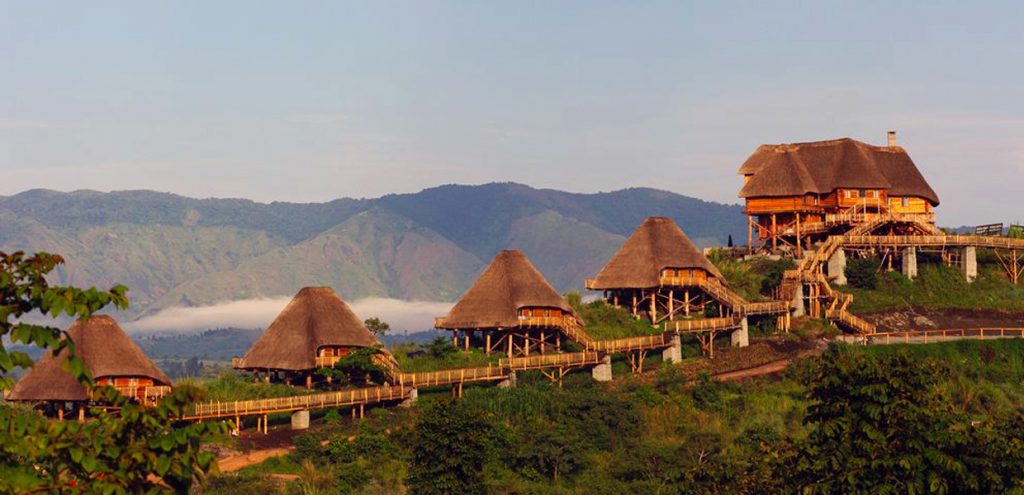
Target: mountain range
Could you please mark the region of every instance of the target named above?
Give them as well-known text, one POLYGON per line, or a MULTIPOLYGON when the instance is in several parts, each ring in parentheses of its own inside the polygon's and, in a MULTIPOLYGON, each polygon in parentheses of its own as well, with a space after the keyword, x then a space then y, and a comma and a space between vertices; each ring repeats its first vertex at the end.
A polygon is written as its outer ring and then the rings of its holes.
POLYGON ((534 188, 510 182, 480 185, 445 185, 413 193, 366 199, 343 198, 323 203, 262 203, 241 199, 198 199, 151 191, 120 191, 116 192, 32 190, 0 198, 0 251, 44 251, 62 254, 67 262, 57 275, 58 282, 105 288, 119 283, 130 287, 131 318, 178 306, 200 306, 240 299, 291 295, 305 285, 331 285, 348 300, 373 296, 409 300, 453 301, 466 289, 500 248, 522 249, 560 292, 583 287, 646 215, 672 216, 697 245, 724 245, 730 235, 738 240, 746 236, 742 206, 708 202, 656 189, 634 188, 604 193, 584 194, 534 188))

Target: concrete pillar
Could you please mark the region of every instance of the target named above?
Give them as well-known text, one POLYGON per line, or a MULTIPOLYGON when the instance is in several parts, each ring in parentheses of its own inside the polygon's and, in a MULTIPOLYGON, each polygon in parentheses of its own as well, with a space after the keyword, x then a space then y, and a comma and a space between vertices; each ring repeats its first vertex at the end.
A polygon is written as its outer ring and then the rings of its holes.
POLYGON ((745 347, 749 346, 749 338, 748 319, 745 315, 740 321, 740 328, 732 332, 731 337, 731 343, 733 347, 745 347))
POLYGON ((308 429, 310 424, 310 410, 300 410, 294 412, 291 416, 291 430, 301 430, 308 429))
POLYGON ((399 404, 399 407, 408 408, 413 406, 417 402, 418 398, 418 389, 413 388, 410 392, 409 396, 399 404))
POLYGON ((595 366, 592 370, 592 376, 595 381, 602 382, 611 381, 613 378, 612 373, 611 356, 607 355, 602 358, 602 363, 595 366))
POLYGON ((793 317, 797 317, 804 316, 806 313, 804 301, 804 287, 802 283, 798 283, 796 288, 794 292, 793 301, 792 301, 794 309, 792 315, 793 317))
POLYGON ((515 388, 516 384, 516 374, 513 370, 506 379, 498 382, 497 387, 502 388, 515 388))
POLYGON ((833 284, 838 286, 847 285, 847 279, 845 273, 847 262, 845 252, 842 248, 838 248, 829 260, 827 266, 828 276, 833 279, 833 284))
POLYGON ((972 283, 977 277, 977 269, 976 248, 973 246, 966 246, 963 250, 961 261, 962 270, 967 281, 972 283))
POLYGON ((918 274, 916 251, 916 247, 908 247, 903 250, 902 263, 902 271, 903 275, 910 279, 916 278, 918 274))
POLYGON ((671 346, 663 350, 662 356, 664 363, 678 363, 682 361, 681 352, 681 339, 679 335, 672 336, 671 346))

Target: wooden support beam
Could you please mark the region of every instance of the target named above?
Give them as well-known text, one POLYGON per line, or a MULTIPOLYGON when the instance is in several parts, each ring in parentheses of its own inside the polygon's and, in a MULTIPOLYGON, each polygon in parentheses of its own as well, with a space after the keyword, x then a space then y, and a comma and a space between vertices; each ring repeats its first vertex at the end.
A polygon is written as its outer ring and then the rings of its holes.
POLYGON ((772 212, 771 218, 772 230, 771 235, 773 252, 777 250, 777 246, 778 234, 777 230, 776 214, 772 212))
POLYGON ((485 341, 486 355, 490 356, 491 352, 491 333, 488 331, 485 336, 485 341))

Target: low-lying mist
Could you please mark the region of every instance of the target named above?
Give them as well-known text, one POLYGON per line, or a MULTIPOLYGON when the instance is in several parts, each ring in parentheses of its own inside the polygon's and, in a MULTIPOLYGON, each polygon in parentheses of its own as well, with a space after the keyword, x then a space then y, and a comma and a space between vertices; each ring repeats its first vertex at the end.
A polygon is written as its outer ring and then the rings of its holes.
MULTIPOLYGON (((266 328, 289 302, 292 297, 278 297, 242 300, 201 307, 175 307, 162 310, 155 315, 144 317, 136 321, 123 323, 125 330, 131 333, 184 333, 216 328, 228 328, 259 329, 266 328)), ((414 332, 433 328, 433 318, 445 315, 454 304, 449 302, 409 301, 385 298, 365 298, 347 303, 360 319, 376 317, 390 324, 392 331, 405 331, 414 332)))

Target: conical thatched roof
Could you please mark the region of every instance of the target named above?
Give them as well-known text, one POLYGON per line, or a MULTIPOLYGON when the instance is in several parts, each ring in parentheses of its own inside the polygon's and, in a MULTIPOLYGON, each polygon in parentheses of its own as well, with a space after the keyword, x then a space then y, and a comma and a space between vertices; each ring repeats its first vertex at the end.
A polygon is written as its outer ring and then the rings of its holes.
POLYGON ((246 353, 239 368, 247 369, 306 370, 314 369, 316 352, 322 346, 370 347, 380 343, 331 287, 308 287, 302 288, 246 353))
POLYGON ((739 169, 740 174, 753 176, 740 192, 742 198, 761 197, 798 196, 809 193, 828 194, 839 188, 866 188, 887 189, 890 196, 914 196, 927 199, 934 205, 939 205, 939 198, 924 178, 905 150, 898 146, 874 146, 848 138, 834 140, 780 145, 762 145, 751 155, 739 169))
POLYGON ((468 329, 483 328, 507 328, 518 325, 518 309, 523 308, 558 308, 575 316, 573 309, 558 293, 522 252, 511 250, 502 250, 494 259, 473 285, 455 305, 444 319, 444 328, 468 329))
MULTIPOLYGON (((171 381, 141 350, 123 331, 112 317, 104 315, 95 315, 86 320, 77 320, 67 332, 75 346, 75 353, 82 361, 93 378, 130 376, 151 378, 160 385, 170 385, 171 381)), ((83 401, 88 399, 87 389, 62 368, 68 353, 65 349, 55 358, 48 352, 36 363, 35 367, 16 384, 9 399, 27 401, 83 401)))
POLYGON ((693 268, 703 269, 724 282, 724 278, 718 270, 697 248, 673 220, 667 217, 647 217, 596 276, 591 288, 596 289, 637 288, 650 288, 659 286, 661 271, 666 268, 684 269, 693 268))

